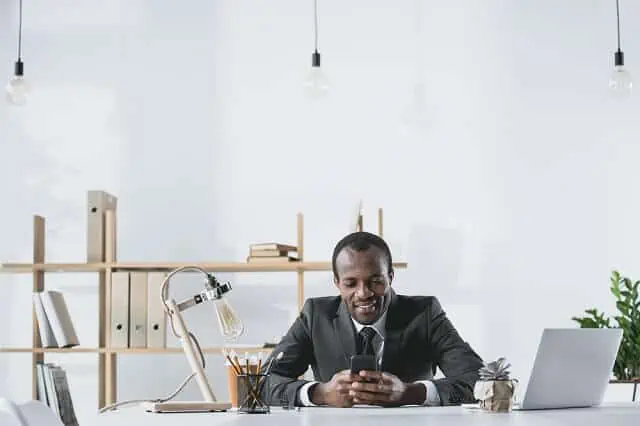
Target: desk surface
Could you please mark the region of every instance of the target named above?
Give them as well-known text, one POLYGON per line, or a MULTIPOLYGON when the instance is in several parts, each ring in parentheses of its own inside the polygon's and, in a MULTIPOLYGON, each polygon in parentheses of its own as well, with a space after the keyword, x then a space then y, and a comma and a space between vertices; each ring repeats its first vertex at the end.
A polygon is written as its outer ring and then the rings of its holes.
POLYGON ((584 426, 599 425, 623 426, 640 425, 640 404, 623 404, 581 409, 548 410, 532 411, 517 411, 507 414, 488 413, 461 407, 424 407, 378 408, 372 407, 344 409, 322 408, 305 408, 289 411, 278 408, 273 409, 271 414, 240 414, 232 411, 224 413, 193 413, 159 414, 147 413, 140 407, 124 408, 120 410, 102 414, 90 424, 98 426, 134 424, 138 426, 189 425, 264 425, 299 426, 373 425, 388 424, 396 426, 403 425, 418 425, 422 426, 433 424, 440 426, 457 425, 503 425, 544 426, 579 425, 584 426))

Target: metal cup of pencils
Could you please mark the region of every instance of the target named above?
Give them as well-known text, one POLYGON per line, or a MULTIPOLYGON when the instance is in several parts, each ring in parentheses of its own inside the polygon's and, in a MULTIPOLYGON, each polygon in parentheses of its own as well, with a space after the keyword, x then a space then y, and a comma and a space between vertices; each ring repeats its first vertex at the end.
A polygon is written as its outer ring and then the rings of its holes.
POLYGON ((269 413, 270 409, 268 405, 261 395, 266 387, 269 373, 260 373, 262 365, 262 352, 256 356, 250 357, 248 353, 243 357, 238 357, 234 351, 225 351, 229 396, 233 407, 237 408, 237 411, 241 413, 269 413))
POLYGON ((248 374, 241 374, 237 376, 237 396, 239 405, 237 409, 239 413, 260 414, 266 414, 270 413, 270 406, 263 398, 263 390, 268 386, 269 374, 256 374, 250 373, 248 374))

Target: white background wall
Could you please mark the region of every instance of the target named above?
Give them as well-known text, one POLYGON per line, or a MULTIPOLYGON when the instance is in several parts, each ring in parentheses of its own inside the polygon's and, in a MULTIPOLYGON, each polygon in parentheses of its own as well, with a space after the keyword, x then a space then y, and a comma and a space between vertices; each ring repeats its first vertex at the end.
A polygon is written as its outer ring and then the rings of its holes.
MULTIPOLYGON (((358 198, 365 200, 365 227, 374 229, 375 208, 385 207, 385 234, 397 259, 409 260, 410 269, 398 273, 395 285, 400 293, 438 295, 463 336, 487 359, 505 356, 513 363, 513 374, 525 383, 543 327, 575 327, 570 317, 593 305, 613 313, 607 278, 614 267, 637 279, 640 273, 636 259, 639 205, 636 197, 639 97, 617 101, 606 91, 615 41, 615 2, 602 0, 368 1, 319 0, 320 48, 331 85, 330 95, 319 103, 308 100, 302 89, 313 46, 311 1, 258 1, 30 0, 24 10, 24 61, 34 94, 24 110, 0 104, 0 260, 30 261, 32 213, 48 217, 47 254, 49 261, 84 261, 85 250, 85 196, 88 189, 104 189, 119 196, 119 259, 128 261, 157 260, 189 261, 244 260, 249 242, 274 239, 295 242, 295 212, 305 212, 306 258, 327 261, 334 243, 348 230, 358 198), (415 81, 426 85, 425 127, 407 129, 402 120, 415 81)), ((295 305, 295 274, 222 274, 236 285, 231 301, 249 325, 244 343, 261 342, 284 333, 295 305)), ((183 356, 122 356, 119 362, 119 398, 154 398, 170 393, 188 371, 183 356)), ((0 276, 1 346, 30 345, 30 277, 0 276)), ((47 275, 47 287, 65 290, 83 347, 97 345, 97 285, 93 275, 47 275)), ((97 398, 96 355, 46 355, 67 369, 80 421, 95 412, 97 398)), ((3 354, 0 364, 0 396, 29 398, 28 355, 3 354)), ((0 0, 0 59, 8 79, 15 56, 18 1, 0 0)), ((623 7, 623 44, 629 69, 640 80, 640 42, 632 31, 640 17, 640 3, 626 0, 623 7)), ((199 311, 188 318, 205 346, 219 343, 211 312, 199 311)), ((329 273, 307 274, 307 296, 334 294, 329 273)), ((219 357, 211 355, 208 372, 219 395, 227 396, 219 357)), ((174 293, 186 295, 199 285, 185 280, 174 293)), ((198 398, 197 386, 189 386, 181 398, 198 398)), ((630 390, 614 396, 630 399, 630 390)))

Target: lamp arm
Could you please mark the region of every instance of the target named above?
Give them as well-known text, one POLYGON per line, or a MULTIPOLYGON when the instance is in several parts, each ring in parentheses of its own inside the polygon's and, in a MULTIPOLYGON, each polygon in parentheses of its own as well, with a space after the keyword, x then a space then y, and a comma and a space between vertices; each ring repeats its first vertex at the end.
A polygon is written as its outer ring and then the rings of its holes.
POLYGON ((171 299, 166 302, 169 308, 171 319, 174 325, 180 339, 183 349, 198 383, 202 395, 207 402, 215 402, 216 398, 207 379, 202 366, 196 356, 196 354, 190 334, 186 327, 185 323, 176 303, 171 299))

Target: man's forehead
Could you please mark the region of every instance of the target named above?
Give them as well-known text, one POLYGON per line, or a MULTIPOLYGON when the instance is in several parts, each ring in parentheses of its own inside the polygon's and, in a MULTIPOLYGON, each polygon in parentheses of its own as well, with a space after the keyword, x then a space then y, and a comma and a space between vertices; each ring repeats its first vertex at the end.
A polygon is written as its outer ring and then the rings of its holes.
POLYGON ((365 250, 359 251, 347 247, 338 254, 336 261, 338 268, 345 270, 349 270, 364 267, 380 269, 382 262, 380 261, 384 259, 384 252, 374 245, 365 250))

